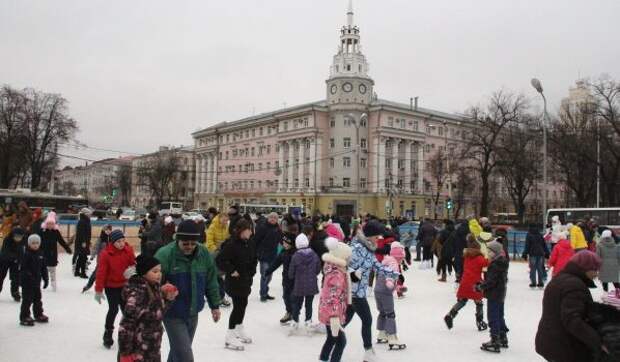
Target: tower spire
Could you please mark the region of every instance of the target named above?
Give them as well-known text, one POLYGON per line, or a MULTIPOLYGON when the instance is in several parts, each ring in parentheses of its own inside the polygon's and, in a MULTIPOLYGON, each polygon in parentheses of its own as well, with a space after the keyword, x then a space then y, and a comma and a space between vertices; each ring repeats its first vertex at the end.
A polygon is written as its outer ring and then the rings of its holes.
POLYGON ((353 9, 353 0, 349 0, 348 10, 347 15, 347 23, 349 27, 353 26, 353 18, 354 14, 353 9))

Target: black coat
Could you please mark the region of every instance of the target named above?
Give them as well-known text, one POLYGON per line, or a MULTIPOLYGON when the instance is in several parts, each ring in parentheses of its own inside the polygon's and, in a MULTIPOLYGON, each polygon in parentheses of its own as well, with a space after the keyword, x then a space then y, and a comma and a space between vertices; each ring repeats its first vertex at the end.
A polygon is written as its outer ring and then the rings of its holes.
POLYGON ((241 215, 238 213, 234 214, 229 214, 229 233, 230 235, 234 235, 235 233, 234 234, 235 227, 238 222, 243 219, 242 215, 241 215))
POLYGON ((424 222, 420 227, 417 239, 420 241, 423 247, 431 247, 432 244, 437 234, 437 231, 433 224, 429 222, 424 222))
POLYGON ((27 288, 36 289, 41 287, 41 281, 49 281, 45 257, 44 256, 40 249, 36 251, 29 249, 31 248, 26 247, 20 265, 20 281, 22 288, 27 288))
POLYGON ((593 307, 593 301, 588 287, 594 288, 595 284, 586 276, 584 271, 573 262, 569 262, 562 271, 550 281, 544 292, 542 316, 538 326, 535 342, 536 352, 547 360, 567 362, 579 362, 592 361, 593 354, 599 353, 601 349, 601 340, 597 332, 588 322, 588 316, 593 307))
POLYGON ((448 261, 453 259, 454 255, 454 248, 455 230, 453 225, 447 225, 444 229, 439 232, 438 241, 441 246, 439 257, 444 260, 448 261))
POLYGON ((283 267, 282 274, 282 284, 285 288, 287 287, 292 291, 294 284, 294 279, 289 278, 289 269, 290 263, 292 259, 293 254, 295 254, 296 250, 293 246, 289 250, 284 250, 280 253, 279 253, 275 259, 270 265, 265 274, 271 274, 281 266, 283 267))
POLYGON ((276 257, 279 243, 281 242, 283 235, 278 225, 265 222, 258 227, 255 234, 254 239, 256 246, 257 257, 259 261, 271 263, 276 257))
MULTIPOLYGON (((323 254, 328 253, 328 249, 325 245, 325 240, 328 236, 324 230, 318 230, 314 232, 312 240, 310 242, 310 247, 319 257, 322 266, 323 264, 322 258, 323 254)), ((294 244, 294 238, 293 241, 294 244)))
POLYGON ((540 233, 534 230, 530 230, 526 237, 525 248, 522 256, 524 259, 528 256, 543 256, 548 259, 549 255, 549 251, 544 239, 540 233))
POLYGON ((1 251, 0 252, 0 262, 7 263, 19 263, 19 259, 22 257, 27 240, 27 235, 24 235, 21 241, 17 243, 14 239, 14 230, 10 232, 8 236, 4 239, 1 251))
POLYGON ((69 246, 65 241, 59 231, 54 229, 42 229, 40 234, 41 240, 41 246, 42 252, 46 262, 47 266, 54 267, 58 265, 58 243, 64 248, 67 253, 71 254, 71 250, 69 246))
POLYGON ((610 354, 601 353, 600 359, 594 361, 599 362, 607 362, 620 361, 620 311, 612 306, 594 302, 592 310, 588 314, 589 323, 598 333, 607 349, 610 354))
POLYGON ((220 252, 216 258, 216 262, 219 269, 225 273, 225 289, 228 294, 232 296, 250 296, 252 281, 255 274, 258 262, 256 255, 256 248, 253 240, 243 240, 235 238, 229 238, 222 244, 220 252), (231 276, 235 271, 240 275, 236 277, 231 276))
POLYGON ((75 248, 76 252, 80 251, 90 252, 91 240, 91 234, 92 230, 91 227, 91 223, 89 217, 84 214, 80 214, 80 218, 77 224, 76 231, 75 244, 75 248))
POLYGON ((507 258, 503 256, 500 256, 492 261, 489 265, 487 271, 484 281, 481 283, 480 288, 487 300, 497 302, 504 302, 506 296, 507 286, 507 280, 509 264, 507 258))
POLYGON ((454 247, 453 252, 455 257, 462 257, 463 251, 466 247, 467 243, 467 236, 470 232, 468 223, 465 221, 460 224, 455 231, 455 234, 453 246, 454 247))

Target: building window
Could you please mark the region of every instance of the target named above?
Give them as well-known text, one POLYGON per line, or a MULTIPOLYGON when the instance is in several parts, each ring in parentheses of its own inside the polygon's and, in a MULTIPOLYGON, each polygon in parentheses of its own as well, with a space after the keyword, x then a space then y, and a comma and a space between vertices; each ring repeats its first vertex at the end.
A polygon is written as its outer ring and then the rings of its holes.
POLYGON ((443 136, 443 134, 444 128, 442 127, 438 127, 438 136, 443 136))
POLYGON ((360 141, 360 147, 365 149, 367 146, 367 142, 365 138, 361 138, 360 141))
POLYGON ((392 165, 392 159, 387 159, 385 160, 386 166, 386 168, 391 169, 392 165))
POLYGON ((330 138, 330 148, 334 148, 335 147, 335 143, 334 138, 330 138))
POLYGON ((279 169, 280 166, 279 161, 275 161, 275 168, 278 169, 279 169))
POLYGON ((226 142, 228 143, 230 141, 230 137, 229 136, 231 135, 227 134, 226 137, 226 142))
POLYGON ((306 149, 310 149, 311 143, 309 140, 305 142, 305 147, 306 149))
POLYGON ((367 166, 367 160, 365 158, 361 158, 360 161, 360 167, 362 168, 366 168, 367 166))
POLYGON ((350 148, 351 144, 351 138, 347 137, 346 136, 343 140, 344 149, 345 148, 350 148))
POLYGON ((427 125, 426 128, 426 132, 427 134, 431 134, 432 130, 432 127, 429 125, 427 125))
POLYGON ((261 171, 262 171, 262 166, 263 164, 262 163, 258 163, 258 170, 261 171))
POLYGON ((393 127, 394 122, 394 118, 392 117, 388 117, 388 127, 393 127))
POLYGON ((343 187, 348 187, 346 188, 350 187, 350 178, 343 178, 343 187))
POLYGON ((351 158, 349 157, 343 157, 343 167, 346 168, 350 168, 351 166, 351 158))
POLYGON ((334 118, 331 118, 330 121, 330 128, 334 128, 335 127, 335 123, 336 123, 334 118))
POLYGON ((263 127, 260 127, 259 130, 259 136, 263 136, 263 127))
POLYGON ((294 180, 294 187, 299 187, 299 179, 297 178, 295 179, 294 180))
POLYGON ((366 179, 364 178, 360 178, 359 188, 360 187, 362 189, 366 189, 366 179))
POLYGON ((335 162, 334 158, 330 158, 329 165, 330 163, 330 168, 334 168, 335 164, 335 162))
POLYGON ((283 125, 284 132, 285 131, 289 130, 288 129, 288 122, 284 122, 283 125))
POLYGON ((280 144, 278 143, 276 143, 275 147, 275 151, 276 153, 280 152, 280 144))
POLYGON ((311 179, 307 178, 305 180, 305 187, 308 188, 310 187, 310 180, 311 179))
POLYGON ((414 121, 413 124, 413 129, 414 131, 418 131, 419 127, 419 125, 418 121, 414 121))
POLYGON ((229 151, 225 151, 225 159, 228 160, 229 158, 229 151))
POLYGON ((254 127, 251 131, 251 136, 254 137, 255 137, 255 131, 254 127))
POLYGON ((360 121, 360 126, 362 127, 366 127, 367 125, 367 120, 365 118, 361 118, 360 121))
POLYGON ((385 188, 389 189, 390 187, 390 179, 386 179, 385 178, 384 183, 385 188))
POLYGON ((402 170, 404 169, 405 165, 405 160, 398 160, 398 168, 402 170))
POLYGON ((251 150, 251 156, 255 156, 255 147, 252 147, 251 150))
POLYGON ((431 146, 430 144, 426 144, 424 147, 424 152, 426 153, 430 153, 431 151, 431 146))
POLYGON ((334 187, 334 180, 333 178, 329 178, 329 185, 330 187, 334 187))
POLYGON ((403 179, 401 178, 399 178, 397 182, 397 184, 398 188, 402 188, 403 184, 403 179))

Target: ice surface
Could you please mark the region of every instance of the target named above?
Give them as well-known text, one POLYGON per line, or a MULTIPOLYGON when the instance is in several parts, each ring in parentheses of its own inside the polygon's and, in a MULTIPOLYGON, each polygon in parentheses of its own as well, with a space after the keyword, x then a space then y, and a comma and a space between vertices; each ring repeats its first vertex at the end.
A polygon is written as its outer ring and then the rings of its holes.
MULTIPOLYGON (((498 355, 480 351, 479 346, 488 339, 488 332, 478 332, 475 326, 473 303, 468 304, 457 317, 453 330, 447 330, 442 319, 455 301, 454 282, 439 283, 433 270, 418 270, 417 264, 405 274, 409 292, 407 297, 396 302, 397 323, 401 342, 408 344, 404 351, 388 351, 386 345, 375 345, 379 361, 490 361, 499 358, 503 361, 544 361, 534 352, 534 338, 540 316, 543 291, 530 289, 526 263, 511 263, 506 308, 506 319, 511 332, 509 336, 510 348, 498 355)), ((106 350, 101 343, 107 304, 98 305, 93 298, 93 290, 84 294, 79 293, 85 281, 71 276, 71 257, 62 253, 59 268, 58 292, 43 290, 43 301, 45 312, 50 318, 50 323, 29 328, 20 326, 18 320, 20 304, 13 302, 9 294, 8 277, 0 297, 0 360, 6 362, 29 361, 116 361, 116 343, 112 350, 106 350)), ((261 303, 257 294, 258 276, 255 281, 244 325, 254 342, 243 352, 224 350, 224 337, 230 308, 223 310, 223 320, 215 325, 210 319, 210 313, 202 311, 194 344, 194 353, 197 361, 317 361, 324 335, 288 337, 286 328, 278 324, 284 310, 281 298, 281 269, 274 274, 270 294, 279 298, 267 303, 261 303)), ((348 342, 344 354, 343 361, 361 362, 363 353, 359 317, 346 328, 348 342)), ((163 337, 162 356, 165 361, 168 351, 167 336, 163 337)), ((377 313, 371 296, 370 303, 374 318, 377 313)), ((373 340, 377 337, 373 322, 373 340)))

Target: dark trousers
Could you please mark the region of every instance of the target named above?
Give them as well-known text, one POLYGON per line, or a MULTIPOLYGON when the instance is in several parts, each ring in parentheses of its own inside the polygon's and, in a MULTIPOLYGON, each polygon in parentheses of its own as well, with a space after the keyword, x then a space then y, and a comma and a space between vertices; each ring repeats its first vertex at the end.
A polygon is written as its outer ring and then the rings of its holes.
MULTIPOLYGON (((603 291, 608 292, 608 284, 610 284, 606 282, 602 282, 603 291)), ((616 290, 620 289, 620 283, 614 282, 613 283, 614 287, 616 290)))
POLYGON ((416 256, 415 260, 418 261, 420 261, 422 256, 422 245, 420 241, 417 241, 416 246, 416 256))
POLYGON ((457 280, 458 281, 460 282, 460 279, 462 275, 463 269, 463 259, 462 255, 463 249, 462 251, 461 249, 460 254, 458 250, 455 254, 454 261, 454 268, 457 280))
POLYGON ((246 310, 248 303, 248 295, 244 296, 232 296, 232 300, 233 308, 229 318, 229 329, 234 329, 238 325, 242 325, 245 315, 246 310))
POLYGON ((86 268, 88 255, 88 251, 89 250, 80 248, 76 252, 77 256, 75 270, 75 275, 86 275, 86 268))
POLYGON ((39 285, 35 285, 33 286, 28 286, 22 287, 22 300, 20 316, 20 321, 30 317, 30 309, 32 305, 33 313, 35 318, 41 316, 43 312, 41 289, 39 285))
POLYGON ((0 292, 1 290, 7 273, 9 274, 11 294, 16 295, 19 291, 19 264, 15 262, 11 261, 4 261, 0 263, 0 292))
POLYGON ((438 260, 437 267, 436 269, 438 274, 441 274, 442 277, 445 277, 447 273, 452 273, 453 266, 452 264, 452 260, 446 258, 442 258, 438 260))
POLYGON ((430 260, 431 261, 431 265, 433 265, 434 261, 433 255, 432 251, 431 246, 423 246, 422 249, 423 260, 426 261, 430 260))
MULTIPOLYGON (((450 313, 454 319, 460 310, 467 304, 468 300, 469 299, 458 299, 457 302, 452 308, 450 312, 450 313)), ((476 306, 476 311, 475 315, 477 323, 478 322, 483 321, 484 317, 483 308, 484 306, 482 301, 474 301, 474 302, 476 306)))
POLYGON ((104 290, 106 297, 108 305, 108 311, 106 316, 105 325, 105 330, 113 330, 116 317, 119 311, 122 307, 121 302, 122 304, 121 294, 122 288, 105 288, 104 290))
POLYGON ((170 351, 166 362, 193 362, 194 360, 192 345, 198 322, 198 315, 183 319, 179 318, 164 318, 163 322, 169 339, 170 351))
POLYGON ((545 259, 544 256, 530 256, 529 259, 530 276, 530 280, 531 284, 543 284, 545 279, 545 268, 544 263, 545 259), (536 280, 538 276, 538 281, 536 280))
POLYGON ((338 336, 334 337, 331 332, 331 328, 328 324, 326 327, 327 330, 325 342, 321 350, 320 357, 320 361, 340 362, 344 349, 346 345, 346 338, 345 334, 343 330, 339 331, 338 336))
POLYGON ((283 283, 283 300, 285 307, 286 312, 292 315, 293 313, 293 297, 292 295, 293 285, 283 283))
POLYGON ((312 295, 308 296, 293 296, 293 306, 292 304, 293 310, 293 320, 298 323, 299 321, 299 317, 302 305, 304 305, 305 311, 305 321, 311 321, 313 312, 313 305, 312 307, 314 296, 312 295), (304 302, 305 299, 305 304, 304 302))
POLYGON ((222 275, 218 275, 218 280, 220 299, 223 301, 225 297, 226 293, 225 292, 225 288, 224 279, 222 275))
POLYGON ((347 310, 347 314, 346 318, 345 327, 350 322, 355 314, 359 316, 362 322, 362 328, 361 330, 364 348, 364 349, 368 349, 372 348, 372 339, 371 335, 372 323, 372 317, 370 309, 368 302, 366 298, 357 298, 353 297, 352 300, 352 304, 347 310))
POLYGON ((89 278, 85 287, 84 288, 84 289, 89 290, 94 284, 96 279, 96 275, 98 266, 95 267, 95 268, 89 277, 89 278))
POLYGON ((500 333, 504 333, 508 332, 504 317, 504 302, 489 300, 487 304, 487 317, 491 335, 498 335, 499 337, 500 333))

